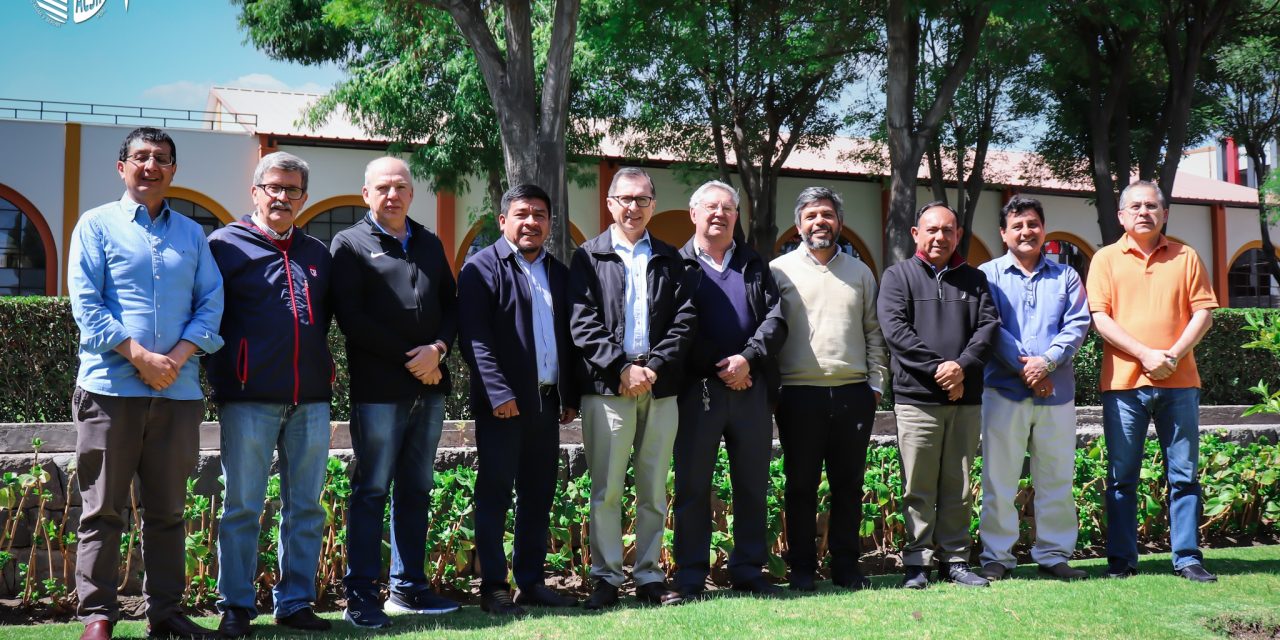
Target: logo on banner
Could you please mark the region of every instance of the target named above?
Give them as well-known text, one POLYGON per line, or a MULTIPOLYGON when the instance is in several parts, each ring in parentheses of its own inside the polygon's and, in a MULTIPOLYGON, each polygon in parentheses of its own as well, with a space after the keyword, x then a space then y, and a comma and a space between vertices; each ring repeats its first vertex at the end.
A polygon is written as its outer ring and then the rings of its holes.
MULTIPOLYGON (((98 16, 107 3, 107 0, 32 0, 32 4, 38 14, 47 22, 56 26, 61 26, 70 21, 74 24, 80 24, 98 16)), ((129 0, 124 0, 125 11, 128 11, 129 0)))

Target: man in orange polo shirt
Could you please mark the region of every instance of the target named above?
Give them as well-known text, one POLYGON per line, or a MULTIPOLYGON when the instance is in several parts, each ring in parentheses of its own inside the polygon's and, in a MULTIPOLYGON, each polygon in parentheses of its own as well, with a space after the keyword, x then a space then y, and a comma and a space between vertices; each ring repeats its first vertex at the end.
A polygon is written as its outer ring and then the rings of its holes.
POLYGON ((1100 381, 1103 399, 1103 427, 1109 454, 1106 492, 1108 577, 1121 578, 1135 575, 1138 557, 1136 490, 1148 426, 1153 419, 1166 464, 1170 509, 1170 533, 1174 573, 1195 582, 1214 582, 1217 578, 1202 566, 1202 555, 1198 547, 1198 526, 1202 508, 1198 469, 1200 379, 1192 350, 1212 325, 1211 310, 1218 306, 1202 261, 1192 248, 1170 240, 1161 233, 1168 211, 1162 191, 1150 181, 1135 181, 1121 193, 1118 217, 1126 232, 1117 242, 1098 251, 1090 266, 1086 292, 1096 328, 1105 340, 1100 381))

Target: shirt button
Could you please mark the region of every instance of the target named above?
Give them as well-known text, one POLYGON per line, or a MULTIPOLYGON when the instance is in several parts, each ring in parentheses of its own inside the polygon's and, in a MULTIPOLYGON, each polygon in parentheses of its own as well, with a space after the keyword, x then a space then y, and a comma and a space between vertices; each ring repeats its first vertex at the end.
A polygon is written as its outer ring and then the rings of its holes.
POLYGON ((155 275, 155 279, 158 280, 160 279, 160 275, 156 274, 158 275, 155 275))

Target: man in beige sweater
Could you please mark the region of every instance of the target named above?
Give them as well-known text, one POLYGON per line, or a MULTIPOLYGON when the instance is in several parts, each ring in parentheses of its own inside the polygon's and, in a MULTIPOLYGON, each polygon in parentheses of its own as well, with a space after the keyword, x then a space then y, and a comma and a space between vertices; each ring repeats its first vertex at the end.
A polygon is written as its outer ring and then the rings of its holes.
POLYGON ((877 284, 871 269, 859 259, 840 251, 837 243, 843 223, 842 198, 826 187, 810 187, 800 193, 795 209, 796 228, 802 240, 801 247, 772 261, 770 267, 776 280, 789 333, 778 357, 782 385, 776 416, 784 455, 786 518, 792 590, 813 591, 818 562, 815 540, 817 492, 824 461, 832 500, 828 537, 833 584, 857 590, 870 585, 858 568, 863 479, 867 449, 883 382, 888 355, 876 314, 877 284))

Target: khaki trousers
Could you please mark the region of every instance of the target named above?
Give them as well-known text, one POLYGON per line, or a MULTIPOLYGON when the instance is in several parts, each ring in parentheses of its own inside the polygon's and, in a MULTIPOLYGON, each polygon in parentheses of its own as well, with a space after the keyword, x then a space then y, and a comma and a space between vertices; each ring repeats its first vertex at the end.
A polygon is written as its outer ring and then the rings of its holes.
POLYGON ((635 398, 600 395, 584 395, 581 400, 584 444, 591 482, 590 525, 591 576, 617 586, 624 582, 621 505, 627 468, 633 447, 635 451, 636 520, 634 526, 636 555, 632 573, 636 586, 664 580, 665 574, 660 565, 660 556, 667 510, 667 480, 678 423, 678 406, 676 397, 656 399, 650 394, 635 398))
POLYGON ((981 405, 909 405, 897 404, 894 408, 897 420, 899 450, 902 461, 906 542, 903 552, 903 565, 930 567, 936 557, 939 562, 968 562, 972 541, 969 529, 972 513, 972 493, 969 481, 969 472, 978 447, 981 428, 981 405))
POLYGON ((179 612, 185 586, 185 526, 184 515, 186 482, 197 462, 200 423, 204 414, 204 401, 99 395, 77 388, 73 395, 73 413, 77 430, 77 483, 83 506, 78 532, 76 588, 79 599, 77 615, 87 624, 101 620, 117 621, 119 614, 117 594, 121 564, 120 541, 125 522, 122 512, 130 506, 130 485, 137 474, 142 512, 142 548, 147 618, 154 623, 179 612))

